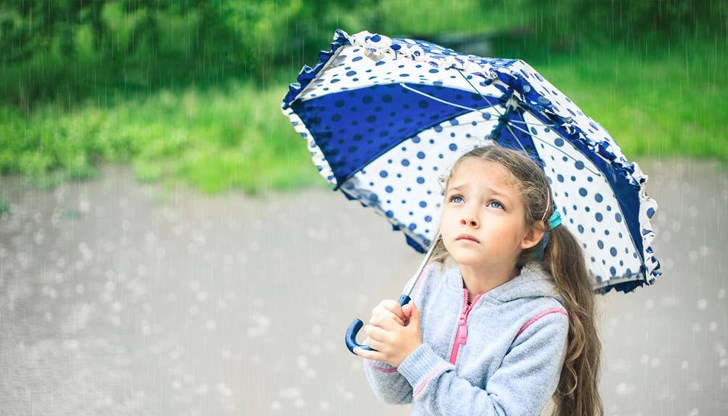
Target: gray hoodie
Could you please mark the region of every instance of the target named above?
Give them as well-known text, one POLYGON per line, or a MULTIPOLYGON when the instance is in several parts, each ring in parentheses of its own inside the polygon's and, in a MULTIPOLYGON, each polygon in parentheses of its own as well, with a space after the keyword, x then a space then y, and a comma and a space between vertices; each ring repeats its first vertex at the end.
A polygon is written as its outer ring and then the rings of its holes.
POLYGON ((396 368, 385 363, 367 360, 364 366, 367 377, 376 395, 385 402, 396 404, 412 403, 412 415, 538 415, 547 403, 557 386, 567 346, 568 316, 560 301, 551 277, 535 263, 526 264, 518 276, 469 302, 458 267, 444 269, 437 263, 427 267, 411 294, 421 312, 421 331, 423 343, 396 368))

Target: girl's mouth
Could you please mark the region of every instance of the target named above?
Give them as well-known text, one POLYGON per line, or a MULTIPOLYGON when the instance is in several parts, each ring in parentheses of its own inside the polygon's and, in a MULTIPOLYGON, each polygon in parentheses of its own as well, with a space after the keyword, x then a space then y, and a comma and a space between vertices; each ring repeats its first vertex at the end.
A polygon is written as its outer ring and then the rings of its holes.
POLYGON ((462 234, 456 238, 456 241, 461 241, 465 240, 466 241, 470 241, 475 243, 479 243, 479 240, 472 236, 468 234, 462 234))

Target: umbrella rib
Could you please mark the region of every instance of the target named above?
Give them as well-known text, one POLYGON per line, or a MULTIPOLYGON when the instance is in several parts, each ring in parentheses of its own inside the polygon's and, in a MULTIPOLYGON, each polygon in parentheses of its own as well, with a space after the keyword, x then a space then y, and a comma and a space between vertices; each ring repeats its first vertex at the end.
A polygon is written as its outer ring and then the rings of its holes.
MULTIPOLYGON (((410 87, 403 83, 399 83, 400 86, 408 90, 441 103, 455 107, 471 111, 479 112, 484 114, 487 113, 481 110, 482 109, 477 109, 457 104, 435 97, 431 95, 415 89, 410 87)), ((486 101, 497 114, 501 116, 502 114, 496 110, 494 106, 486 99, 486 101)))
MULTIPOLYGON (((477 92, 480 97, 489 104, 491 103, 485 98, 485 97, 470 81, 459 69, 455 68, 454 68, 461 76, 470 86, 473 90, 477 92)), ((500 113, 493 107, 496 112, 501 116, 504 115, 500 113)))
POLYGON ((540 123, 530 123, 525 121, 517 120, 513 120, 510 122, 531 126, 547 127, 551 128, 552 126, 546 124, 540 123))
MULTIPOLYGON (((572 156, 545 140, 540 138, 537 136, 525 130, 513 125, 512 127, 520 131, 529 135, 533 138, 543 143, 560 152, 565 156, 575 161, 577 160, 572 156)), ((596 172, 590 169, 585 165, 584 168, 598 177, 603 176, 598 172, 596 172)), ((510 130, 510 125, 506 124, 506 126, 514 137, 516 137, 512 130, 510 130)), ((520 140, 519 143, 520 146, 520 140)))
MULTIPOLYGON (((528 154, 528 153, 524 147, 521 142, 515 134, 513 130, 511 130, 511 127, 507 121, 506 123, 504 123, 506 128, 508 129, 511 134, 516 140, 524 153, 528 154)), ((515 126, 513 126, 513 127, 519 129, 515 126)), ((530 135, 530 133, 526 132, 526 133, 530 135)), ((518 129, 522 131, 524 130, 518 129)))

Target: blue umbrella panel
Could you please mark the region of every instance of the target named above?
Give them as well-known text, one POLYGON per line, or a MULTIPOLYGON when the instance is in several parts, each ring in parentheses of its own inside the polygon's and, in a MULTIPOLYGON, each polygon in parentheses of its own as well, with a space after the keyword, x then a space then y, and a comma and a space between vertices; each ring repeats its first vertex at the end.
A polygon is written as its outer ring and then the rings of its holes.
POLYGON ((314 67, 304 67, 284 99, 282 107, 296 129, 307 141, 313 160, 323 177, 344 194, 375 210, 406 235, 407 243, 423 253, 435 238, 443 195, 442 179, 457 158, 474 147, 494 144, 526 152, 544 171, 551 184, 556 205, 570 231, 578 238, 586 254, 586 262, 596 292, 627 291, 652 282, 661 273, 651 245, 654 235, 649 221, 658 206, 645 192, 646 177, 635 163, 629 163, 606 130, 582 112, 575 104, 522 60, 477 57, 462 54, 425 41, 391 38, 366 32, 351 35, 337 30, 330 51, 320 53, 320 62, 314 67))

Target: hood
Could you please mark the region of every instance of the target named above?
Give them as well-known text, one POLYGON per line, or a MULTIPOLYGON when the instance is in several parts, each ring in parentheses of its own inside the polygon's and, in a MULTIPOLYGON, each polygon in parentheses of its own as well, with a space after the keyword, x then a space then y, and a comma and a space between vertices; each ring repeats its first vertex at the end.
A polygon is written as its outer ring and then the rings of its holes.
MULTIPOLYGON (((531 262, 523 266, 521 273, 509 281, 495 288, 483 295, 485 297, 498 302, 507 302, 523 298, 548 297, 553 298, 563 304, 552 277, 541 267, 539 263, 531 262)), ((449 269, 448 273, 453 284, 462 287, 462 278, 459 269, 456 265, 455 267, 449 269)))

